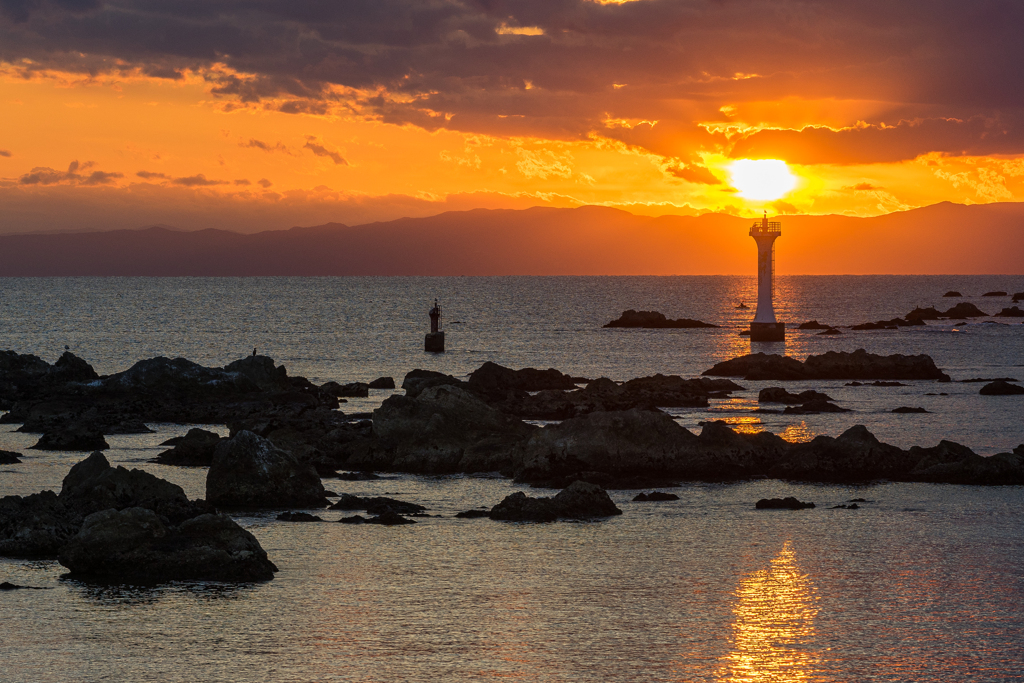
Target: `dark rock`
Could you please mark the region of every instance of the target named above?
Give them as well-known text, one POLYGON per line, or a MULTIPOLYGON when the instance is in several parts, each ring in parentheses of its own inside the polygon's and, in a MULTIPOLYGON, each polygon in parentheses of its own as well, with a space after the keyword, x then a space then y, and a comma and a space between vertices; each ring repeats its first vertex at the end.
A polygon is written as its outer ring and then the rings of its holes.
POLYGON ((58 559, 73 575, 122 580, 163 581, 174 580, 259 581, 272 579, 276 569, 255 537, 225 515, 206 514, 187 520, 176 526, 169 526, 153 511, 142 508, 129 508, 121 511, 110 509, 97 512, 86 518, 80 531, 60 551, 58 559))
POLYGON ((219 443, 207 476, 206 499, 213 505, 230 508, 301 507, 307 508, 323 506, 327 503, 319 476, 311 465, 301 463, 289 453, 277 447, 268 440, 247 431, 241 431, 236 435, 219 443))
POLYGON ((105 440, 102 433, 98 430, 82 424, 73 424, 59 430, 44 433, 36 444, 30 447, 31 449, 51 451, 91 451, 108 449, 109 445, 105 440))
POLYGON ((870 502, 866 499, 862 498, 854 498, 856 499, 851 499, 846 502, 850 503, 863 503, 870 502))
POLYGON ((1024 394, 1024 387, 1019 386, 1002 380, 996 380, 982 387, 979 392, 982 395, 1019 395, 1024 394))
POLYGON ((819 333, 818 332, 818 336, 827 335, 839 335, 843 333, 839 330, 834 328, 831 328, 819 333))
POLYGON ((639 502, 675 501, 680 499, 678 495, 663 492, 654 491, 650 493, 641 493, 634 497, 632 501, 639 502))
POLYGON ((960 380, 960 382, 965 383, 987 383, 999 381, 1006 382, 1018 382, 1019 380, 1014 378, 1005 377, 1001 378, 974 378, 970 379, 960 380))
POLYGON ((103 426, 101 432, 106 435, 133 434, 138 434, 155 433, 155 430, 151 429, 144 423, 140 420, 132 418, 128 418, 114 423, 103 426))
POLYGON ((361 497, 344 493, 339 496, 339 500, 330 506, 330 510, 364 510, 373 515, 380 515, 388 511, 395 512, 399 514, 408 515, 422 512, 426 510, 425 506, 385 497, 361 497))
POLYGON ((841 504, 829 507, 829 509, 860 509, 856 503, 846 505, 848 504, 841 504))
POLYGON ((280 521, 295 522, 320 522, 324 520, 318 516, 312 515, 308 513, 300 512, 286 512, 278 515, 276 519, 280 521))
POLYGON ((871 330, 892 330, 900 327, 913 326, 919 326, 925 324, 922 318, 908 316, 907 318, 896 318, 886 321, 882 321, 870 322, 852 326, 851 329, 856 331, 871 330))
POLYGON ((21 462, 20 458, 24 457, 21 453, 3 450, 0 450, 0 464, 17 464, 21 462))
POLYGON ((185 466, 210 466, 213 460, 215 449, 222 439, 218 434, 198 428, 191 428, 185 436, 174 439, 175 443, 172 449, 162 452, 154 458, 152 462, 170 465, 185 466))
POLYGON ((786 455, 768 468, 767 473, 771 477, 806 481, 857 482, 881 479, 902 479, 914 466, 920 458, 891 445, 881 443, 862 425, 855 425, 836 438, 822 435, 814 438, 811 442, 793 444, 786 455))
POLYGON ((909 452, 910 457, 918 461, 906 479, 913 481, 977 485, 1017 485, 1024 484, 1024 446, 1019 447, 1011 453, 1001 453, 986 457, 980 456, 964 446, 944 440, 938 446, 931 448, 912 447, 909 452))
POLYGON ((808 414, 829 413, 850 412, 850 409, 839 407, 822 398, 814 398, 805 402, 798 406, 788 406, 783 410, 783 414, 792 414, 801 415, 808 414))
POLYGON ((492 508, 489 515, 491 519, 511 521, 531 521, 544 522, 564 518, 580 519, 584 518, 612 516, 622 514, 602 488, 593 484, 577 481, 552 498, 531 498, 520 492, 509 495, 500 503, 492 508))
POLYGON ((943 315, 942 313, 933 307, 923 308, 917 307, 905 316, 905 320, 939 320, 943 315))
POLYGON ((456 518, 461 518, 468 519, 489 517, 490 513, 488 510, 474 509, 460 512, 455 515, 456 518))
POLYGON ((1004 297, 1008 295, 1006 291, 990 291, 992 292, 987 292, 982 295, 984 297, 1004 297))
POLYGON ((376 474, 369 472, 342 472, 337 474, 338 478, 345 481, 369 481, 382 479, 382 477, 376 474))
POLYGON ((759 499, 755 505, 755 509, 782 509, 795 510, 815 508, 815 504, 808 502, 802 502, 794 497, 787 497, 785 498, 759 499))
POLYGON ((891 411, 893 413, 899 413, 903 414, 910 413, 928 413, 930 412, 921 407, 908 407, 905 406, 896 408, 891 411))
POLYGON ((760 390, 758 397, 758 403, 765 403, 803 404, 815 400, 832 401, 833 399, 826 394, 812 390, 803 391, 798 394, 793 394, 781 387, 768 387, 760 390))
POLYGON ((945 297, 962 297, 961 293, 957 291, 948 291, 942 296, 945 297))
POLYGON ((1024 317, 1024 310, 1021 310, 1018 306, 1011 307, 1002 309, 999 313, 996 313, 994 317, 1013 317, 1015 318, 1024 317))
POLYGON ((395 389, 396 385, 394 379, 391 377, 381 377, 372 381, 367 386, 372 389, 395 389))
POLYGON ((362 524, 368 522, 367 518, 358 515, 347 517, 343 517, 338 520, 339 523, 348 524, 362 524))
POLYGON ((960 319, 961 318, 984 317, 988 315, 976 307, 973 303, 962 302, 942 313, 943 317, 960 319))
POLYGON ((844 385, 847 386, 851 386, 855 387, 864 386, 889 387, 893 387, 908 386, 900 382, 876 380, 876 381, 868 383, 863 383, 856 381, 850 382, 844 385))
POLYGON ((1011 302, 1016 303, 1020 301, 1024 301, 1024 292, 1020 292, 1013 294, 1011 302))
POLYGON ((507 470, 511 468, 513 451, 537 429, 503 413, 488 405, 474 394, 457 386, 438 385, 425 389, 414 397, 395 395, 388 398, 374 412, 372 441, 363 444, 349 454, 346 465, 350 469, 428 473, 481 472, 507 470))
POLYGON ((795 380, 812 379, 803 363, 793 358, 775 354, 755 353, 718 363, 702 375, 743 377, 749 380, 795 380))
POLYGON ((266 356, 248 356, 224 366, 224 372, 236 374, 246 379, 261 390, 268 392, 289 390, 292 386, 284 366, 275 366, 273 359, 266 356))
POLYGON ((798 329, 813 330, 824 330, 831 329, 832 326, 820 323, 816 320, 812 320, 807 322, 801 323, 798 327, 798 329))
POLYGON ((0 498, 0 556, 53 558, 64 544, 77 533, 81 525, 81 518, 77 519, 65 509, 54 492, 45 491, 25 497, 11 496, 0 498))
POLYGON ((539 370, 532 368, 513 370, 489 361, 470 374, 467 384, 469 389, 486 399, 499 400, 508 396, 510 392, 527 392, 547 390, 574 390, 576 386, 572 378, 555 369, 539 370))
POLYGON ((387 510, 370 519, 365 523, 389 526, 415 524, 416 520, 408 519, 393 511, 387 510))
POLYGON ((416 397, 425 390, 431 387, 445 385, 462 387, 465 383, 455 377, 438 372, 418 369, 414 369, 405 376, 402 387, 405 392, 406 397, 412 398, 416 397))
POLYGON ((341 384, 331 381, 321 385, 321 390, 326 392, 335 397, 368 397, 370 387, 368 384, 359 382, 345 384, 341 384))
POLYGON ((619 318, 604 325, 605 328, 716 328, 719 326, 692 319, 667 319, 665 315, 656 311, 636 311, 631 309, 623 312, 619 318))

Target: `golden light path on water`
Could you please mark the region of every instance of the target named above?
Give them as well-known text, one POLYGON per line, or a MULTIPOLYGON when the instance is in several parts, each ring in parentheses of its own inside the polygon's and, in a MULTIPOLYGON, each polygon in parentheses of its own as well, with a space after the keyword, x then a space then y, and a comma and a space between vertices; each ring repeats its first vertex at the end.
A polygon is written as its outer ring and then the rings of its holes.
POLYGON ((802 573, 797 565, 795 553, 790 542, 786 541, 781 551, 771 562, 769 568, 755 572, 742 580, 736 592, 735 618, 731 640, 732 651, 723 658, 718 679, 726 683, 797 683, 820 680, 820 659, 812 649, 815 638, 814 620, 817 614, 815 589, 808 575, 802 573))

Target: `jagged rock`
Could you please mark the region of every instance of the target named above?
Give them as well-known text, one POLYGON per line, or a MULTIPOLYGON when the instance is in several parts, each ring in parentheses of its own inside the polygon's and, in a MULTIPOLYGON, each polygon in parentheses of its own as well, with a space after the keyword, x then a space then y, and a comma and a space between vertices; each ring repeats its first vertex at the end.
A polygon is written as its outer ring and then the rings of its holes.
POLYGON ((755 509, 782 509, 795 510, 816 508, 814 503, 800 501, 794 497, 785 497, 787 498, 759 499, 755 505, 755 509))
POLYGON ((895 381, 886 381, 878 380, 870 383, 864 383, 856 381, 846 383, 845 386, 859 387, 862 386, 889 387, 895 387, 906 386, 908 385, 895 381))
POLYGON ((45 491, 29 496, 7 496, 0 499, 0 556, 53 558, 65 543, 78 532, 82 521, 67 512, 53 491, 45 491))
POLYGON ((976 307, 973 303, 962 302, 942 313, 943 317, 959 319, 963 318, 980 317, 985 317, 988 315, 976 307))
POLYGON ((1012 299, 1011 299, 1013 303, 1016 303, 1020 301, 1024 301, 1024 292, 1019 292, 1014 294, 1013 293, 1012 299))
POLYGON ((273 358, 258 355, 256 356, 248 356, 233 362, 224 367, 224 371, 228 373, 235 373, 245 378, 263 391, 288 391, 291 387, 285 366, 275 366, 273 358))
POLYGON ((709 376, 743 377, 748 380, 797 380, 812 379, 804 364, 793 358, 776 354, 754 353, 718 363, 701 374, 709 376))
POLYGON ((922 407, 908 407, 904 406, 896 408, 890 412, 900 414, 921 413, 930 413, 922 407))
POLYGON ((719 326, 687 318, 679 319, 667 319, 665 315, 656 311, 636 311, 631 309, 623 312, 619 318, 608 323, 602 327, 607 328, 716 328, 719 326))
POLYGON ((425 389, 414 397, 397 395, 389 397, 373 414, 373 442, 361 446, 349 455, 346 466, 350 469, 436 473, 497 471, 510 469, 512 452, 519 442, 525 441, 536 428, 500 412, 463 388, 447 385, 438 385, 425 389))
POLYGON ((320 522, 324 520, 318 516, 312 515, 308 513, 300 512, 286 512, 278 515, 276 519, 279 521, 296 522, 320 522))
POLYGON ((336 397, 368 397, 369 393, 370 385, 360 382, 341 384, 333 381, 329 381, 321 386, 321 389, 336 397))
POLYGON ((654 491, 650 493, 641 493, 633 498, 633 502, 648 502, 671 501, 679 500, 679 495, 662 492, 654 491))
POLYGON ((1024 317, 1024 310, 1021 310, 1017 305, 1012 307, 1004 308, 998 313, 996 313, 994 317, 1012 317, 1016 318, 1020 317, 1024 317))
POLYGON ((491 519, 510 521, 533 521, 542 522, 565 518, 577 519, 618 515, 622 513, 602 488, 593 484, 577 481, 552 498, 531 498, 520 492, 512 494, 492 508, 489 515, 491 519))
POLYGON ((3 450, 0 450, 0 464, 17 464, 21 462, 20 458, 24 457, 21 453, 3 450))
POLYGON ((91 451, 108 449, 109 445, 105 440, 102 433, 98 430, 82 424, 71 424, 62 429, 44 433, 36 444, 30 447, 31 449, 51 451, 91 451))
POLYGON ((839 330, 834 328, 831 328, 819 333, 818 332, 818 336, 833 335, 839 335, 843 333, 839 330))
POLYGON ((396 385, 394 379, 391 377, 381 377, 372 381, 368 385, 370 389, 395 389, 396 385))
POLYGON ((983 294, 982 297, 1004 297, 1008 295, 1006 291, 991 291, 983 294))
POLYGON ((185 466, 209 466, 212 462, 215 450, 221 439, 218 434, 198 428, 191 428, 185 436, 174 439, 175 443, 173 448, 162 452, 154 458, 153 462, 170 465, 185 466))
POLYGON ((489 361, 470 374, 467 384, 469 390, 488 400, 499 400, 507 397, 510 393, 549 390, 574 390, 576 386, 572 378, 555 369, 539 370, 532 368, 513 370, 489 361))
POLYGON ((699 439, 662 412, 631 410, 610 412, 597 412, 566 420, 559 424, 549 425, 537 431, 523 447, 516 461, 516 477, 526 481, 546 479, 581 471, 599 471, 619 476, 646 474, 668 475, 679 470, 687 455, 697 450, 699 439))
POLYGON ((888 330, 897 329, 900 327, 925 325, 922 318, 908 316, 905 318, 896 318, 886 321, 882 321, 870 322, 852 326, 851 329, 856 331, 873 330, 888 330))
POLYGON ((809 330, 824 330, 831 329, 832 326, 819 323, 816 319, 799 324, 798 329, 809 330))
POLYGON ((982 395, 1017 395, 1024 394, 1024 387, 1019 386, 1002 380, 996 380, 982 387, 979 392, 982 395))
POLYGON ((945 297, 962 297, 961 293, 957 291, 948 291, 942 296, 945 297))
POLYGON ((86 518, 80 531, 59 552, 58 561, 70 570, 72 575, 122 580, 165 581, 171 580, 260 581, 272 579, 276 569, 255 537, 225 515, 206 514, 186 520, 177 526, 167 526, 154 511, 142 508, 129 508, 121 511, 110 509, 97 512, 86 518))
POLYGON ((1024 445, 1018 447, 1011 453, 1001 453, 987 457, 979 456, 968 448, 955 443, 943 440, 936 447, 930 448, 912 447, 909 452, 911 459, 917 459, 917 464, 907 476, 907 480, 943 483, 983 485, 1017 485, 1024 484, 1024 445))
POLYGON ((364 510, 373 515, 380 515, 388 511, 404 515, 410 515, 424 512, 426 508, 421 505, 398 500, 386 497, 361 497, 344 493, 339 496, 339 500, 328 508, 332 510, 364 510))
POLYGON ((827 400, 820 398, 814 398, 797 406, 788 406, 783 410, 783 414, 794 414, 799 415, 825 413, 829 413, 850 412, 850 409, 843 408, 835 405, 827 400))
POLYGON ((311 465, 301 463, 289 453, 277 447, 268 440, 246 430, 218 444, 206 480, 206 500, 216 506, 231 508, 299 507, 304 508, 319 507, 326 504, 325 492, 319 477, 311 465))
POLYGON ((905 476, 917 462, 917 458, 894 446, 881 443, 862 425, 855 425, 838 437, 819 436, 808 443, 793 444, 786 456, 768 469, 769 476, 786 479, 811 481, 851 482, 884 479, 899 479, 905 476))
POLYGON ((426 370, 414 369, 405 376, 402 387, 405 392, 406 397, 415 398, 426 389, 436 386, 446 385, 463 387, 465 383, 454 377, 443 373, 426 370))
POLYGON ((886 356, 868 353, 862 348, 851 353, 830 351, 820 355, 811 355, 804 361, 804 366, 813 379, 852 379, 871 380, 930 379, 944 381, 949 381, 949 377, 938 369, 931 358, 926 354, 912 355, 897 354, 886 356))
POLYGON ((785 388, 779 387, 768 387, 761 390, 758 395, 758 403, 767 403, 803 404, 813 400, 832 401, 833 399, 826 394, 812 390, 808 390, 795 394, 788 392, 785 388))

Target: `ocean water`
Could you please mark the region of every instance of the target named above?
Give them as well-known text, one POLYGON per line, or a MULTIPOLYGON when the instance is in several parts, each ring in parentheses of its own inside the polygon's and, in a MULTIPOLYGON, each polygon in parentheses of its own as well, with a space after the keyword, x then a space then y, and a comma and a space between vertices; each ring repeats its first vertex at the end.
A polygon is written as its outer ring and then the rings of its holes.
MULTIPOLYGON (((633 492, 611 492, 623 516, 587 523, 515 524, 453 518, 456 511, 496 503, 519 486, 497 477, 396 477, 372 482, 324 481, 328 489, 362 495, 388 495, 424 504, 433 516, 408 527, 355 527, 333 523, 342 513, 321 511, 325 524, 277 523, 275 511, 236 518, 256 535, 282 571, 264 584, 177 583, 158 586, 99 585, 68 579, 57 563, 0 559, 0 579, 47 590, 0 593, 0 681, 478 681, 1024 681, 1024 488, 882 483, 857 487, 758 481, 724 485, 688 484, 675 489, 677 503, 633 503, 633 492), (795 512, 754 511, 754 500, 787 495, 816 502, 817 509, 795 512), (852 498, 869 499, 859 510, 827 509, 852 498)), ((0 346, 55 361, 66 344, 103 374, 118 371, 143 358, 166 354, 221 366, 258 348, 296 373, 318 382, 368 380, 421 367, 464 376, 488 359, 514 367, 554 367, 578 376, 627 379, 657 372, 694 376, 721 360, 759 349, 802 357, 831 349, 928 354, 954 379, 1008 376, 1024 379, 1024 328, 1019 319, 991 319, 825 337, 792 329, 785 344, 752 344, 737 333, 753 313, 755 281, 744 277, 630 278, 0 279, 0 346), (723 325, 716 330, 612 330, 599 327, 627 308, 652 309, 723 325), (444 304, 448 354, 424 354, 421 340, 435 295, 444 304)), ((988 455, 1024 443, 1023 397, 980 397, 978 384, 915 382, 896 388, 846 387, 844 382, 788 383, 790 390, 823 389, 853 413, 797 417, 751 413, 762 382, 741 382, 746 390, 702 410, 677 411, 681 424, 697 431, 702 420, 726 419, 741 430, 768 429, 797 441, 863 424, 889 444, 930 446, 947 437, 988 455), (925 406, 929 415, 893 415, 892 407, 925 406)), ((981 298, 987 290, 1024 291, 1024 278, 1018 276, 878 277, 779 277, 776 292, 780 319, 845 325, 901 316, 916 306, 947 308, 960 300, 940 297, 952 288, 990 314, 1009 304, 1009 298, 981 298)), ((55 489, 79 455, 25 450, 38 438, 1 425, 0 448, 26 453, 25 463, 0 467, 0 496, 55 489)), ((153 425, 157 434, 109 436, 111 462, 144 469, 183 486, 192 498, 204 495, 205 471, 149 464, 164 439, 184 433, 186 425, 153 425)), ((371 409, 392 392, 378 391, 342 407, 345 412, 371 409)))

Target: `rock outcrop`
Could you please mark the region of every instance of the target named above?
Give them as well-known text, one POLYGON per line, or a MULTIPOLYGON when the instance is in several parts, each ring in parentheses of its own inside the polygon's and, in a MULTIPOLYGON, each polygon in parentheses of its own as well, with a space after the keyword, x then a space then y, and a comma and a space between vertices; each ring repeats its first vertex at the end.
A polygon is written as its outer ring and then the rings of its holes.
POLYGON ((169 440, 163 445, 172 445, 174 448, 161 452, 152 461, 157 463, 180 466, 210 466, 213 460, 215 449, 222 439, 218 434, 198 428, 191 428, 185 436, 169 440))
POLYGON ((716 328, 719 326, 688 318, 676 319, 669 319, 662 313, 655 311, 637 311, 631 309, 623 312, 619 318, 604 325, 603 328, 650 328, 654 329, 671 328, 716 328))
POLYGON ((370 514, 379 516, 388 511, 403 515, 409 515, 423 513, 426 509, 423 505, 416 504, 385 497, 361 497, 349 494, 341 494, 338 500, 328 509, 335 510, 364 510, 370 514))
POLYGON ((17 464, 21 462, 20 458, 24 457, 21 453, 10 451, 0 450, 0 464, 17 464))
POLYGON ((262 437, 247 431, 242 431, 218 444, 206 480, 206 500, 213 505, 226 508, 306 508, 321 507, 327 504, 324 488, 314 468, 310 465, 301 463, 293 456, 262 437))
POLYGON ((385 377, 381 377, 368 383, 369 388, 374 389, 395 389, 396 385, 394 379, 391 377, 387 376, 385 377))
POLYGON ((58 561, 69 569, 72 575, 106 579, 153 581, 184 580, 204 580, 242 582, 271 580, 276 569, 255 537, 225 515, 205 514, 186 520, 175 526, 169 526, 153 511, 143 508, 129 508, 123 510, 107 509, 87 516, 79 532, 59 551, 58 561))
POLYGON ((104 438, 102 432, 96 429, 80 423, 68 425, 64 428, 58 428, 45 432, 31 449, 50 451, 82 451, 86 452, 109 449, 109 445, 104 438))
POLYGON ((945 318, 955 318, 959 319, 977 317, 986 317, 989 315, 977 308, 974 304, 966 302, 962 302, 942 313, 945 318))
POLYGON ((509 495, 490 510, 489 517, 494 520, 517 521, 548 522, 563 518, 578 519, 613 516, 623 514, 601 487, 587 482, 576 481, 552 498, 531 498, 520 492, 509 495))
POLYGON ((818 436, 808 443, 793 444, 785 458, 768 469, 769 475, 777 478, 807 481, 842 482, 865 481, 880 479, 899 479, 916 465, 914 457, 897 447, 882 443, 862 425, 855 425, 838 437, 818 436))
POLYGON ((1003 308, 1000 312, 995 314, 994 317, 1010 317, 1017 318, 1024 317, 1024 311, 1017 306, 1003 308))
POLYGON ((794 497, 784 497, 786 498, 761 499, 756 502, 755 509, 763 510, 764 509, 785 509, 789 510, 812 509, 816 507, 814 503, 800 501, 794 497))
POLYGON ((925 354, 910 356, 899 354, 884 356, 868 353, 863 348, 852 352, 840 352, 830 351, 820 355, 810 355, 803 363, 790 357, 763 353, 751 354, 719 363, 703 373, 703 375, 744 377, 749 380, 784 380, 839 379, 871 380, 928 379, 949 381, 949 377, 935 366, 934 361, 925 354))
POLYGON ((817 400, 830 401, 835 400, 826 394, 812 390, 808 390, 795 394, 791 393, 782 387, 768 387, 761 390, 758 395, 758 403, 765 403, 803 404, 813 400, 817 400))
POLYGON ((984 386, 979 390, 979 394, 984 395, 1019 395, 1024 394, 1024 387, 1002 380, 996 380, 984 386))

